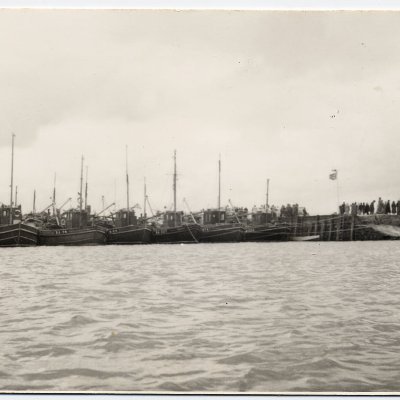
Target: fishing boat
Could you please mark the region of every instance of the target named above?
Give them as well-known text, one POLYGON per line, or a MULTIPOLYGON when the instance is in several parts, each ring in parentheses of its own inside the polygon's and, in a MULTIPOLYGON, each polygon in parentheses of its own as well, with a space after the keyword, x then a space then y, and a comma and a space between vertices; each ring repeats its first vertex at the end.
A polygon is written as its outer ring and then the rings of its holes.
POLYGON ((210 209, 203 212, 203 220, 201 242, 238 242, 244 240, 245 229, 242 223, 238 223, 228 222, 226 216, 226 210, 214 209, 210 209))
POLYGON ((232 206, 233 215, 236 220, 234 223, 227 212, 227 209, 221 210, 221 158, 219 158, 218 167, 218 205, 216 209, 209 209, 204 211, 203 214, 201 242, 239 242, 243 240, 245 231, 244 227, 237 215, 233 207, 232 206))
POLYGON ((267 242, 288 241, 292 231, 291 225, 284 222, 272 221, 272 214, 269 212, 267 212, 267 208, 262 209, 264 210, 259 210, 251 214, 251 220, 250 224, 246 226, 245 237, 244 241, 251 242, 267 242))
POLYGON ((183 222, 183 212, 178 212, 168 211, 163 214, 163 224, 155 227, 155 243, 198 243, 202 234, 202 230, 200 225, 196 223, 187 223, 183 222))
POLYGON ((91 226, 89 219, 89 209, 87 210, 70 209, 60 214, 60 218, 51 218, 39 231, 38 237, 39 235, 38 245, 53 246, 59 245, 62 246, 75 245, 98 245, 106 243, 107 235, 107 228, 93 224, 91 226))
POLYGON ((39 232, 39 245, 51 246, 86 245, 98 245, 106 243, 106 231, 99 227, 93 226, 95 227, 79 228, 72 228, 68 229, 60 227, 59 229, 41 229, 39 232))
POLYGON ((154 239, 156 243, 198 243, 202 232, 200 225, 196 223, 194 217, 190 218, 192 222, 184 222, 184 213, 181 211, 177 211, 177 203, 176 199, 177 191, 177 178, 176 155, 176 151, 174 151, 174 163, 173 186, 174 202, 173 207, 173 211, 167 211, 162 214, 162 218, 159 223, 155 224, 154 231, 155 232, 154 239))
POLYGON ((21 217, 21 206, 12 208, 12 221, 10 224, 9 214, 10 216, 10 207, 2 205, 0 208, 0 246, 4 247, 25 246, 35 246, 38 241, 38 229, 33 224, 22 222, 21 217))
POLYGON ((103 227, 95 225, 90 221, 90 206, 87 205, 87 191, 86 189, 85 200, 86 209, 83 209, 83 163, 84 159, 82 155, 81 162, 81 173, 79 199, 79 209, 71 209, 61 213, 61 211, 56 209, 55 204, 55 190, 54 188, 52 201, 53 213, 53 217, 44 223, 42 228, 39 229, 38 238, 38 245, 55 246, 60 245, 64 246, 73 245, 97 245, 106 243, 106 235, 107 229, 103 227))
MULTIPOLYGON (((12 133, 12 147, 11 168, 10 201, 10 206, 2 205, 0 207, 0 246, 4 247, 27 246, 36 246, 38 239, 38 229, 32 224, 26 223, 22 221, 21 205, 17 206, 17 198, 15 200, 15 205, 14 207, 13 194, 13 183, 14 175, 13 177, 14 167, 14 145, 15 135, 12 133)), ((17 191, 15 196, 17 197, 17 191)))
MULTIPOLYGON (((128 147, 126 146, 126 203, 126 209, 121 209, 112 215, 112 227, 107 232, 107 244, 148 244, 152 242, 153 238, 153 232, 151 228, 146 225, 146 214, 142 219, 143 224, 140 225, 134 209, 130 207, 129 173, 128 172, 128 147)), ((144 210, 146 206, 146 185, 145 183, 144 206, 144 210)))
POLYGON ((153 232, 150 226, 141 226, 138 224, 138 220, 133 210, 121 209, 113 215, 114 226, 107 230, 107 244, 150 244, 153 240, 153 232))

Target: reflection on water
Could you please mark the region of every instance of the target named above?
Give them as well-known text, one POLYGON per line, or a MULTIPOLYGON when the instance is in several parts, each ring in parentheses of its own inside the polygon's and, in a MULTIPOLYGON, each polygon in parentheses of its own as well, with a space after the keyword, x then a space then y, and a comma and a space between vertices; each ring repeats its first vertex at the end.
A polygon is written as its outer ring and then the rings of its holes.
POLYGON ((399 242, 261 243, 129 246, 124 247, 38 248, 1 249, 0 354, 0 390, 95 390, 228 392, 303 391, 400 391, 400 385, 400 315, 398 308, 400 295, 399 242))

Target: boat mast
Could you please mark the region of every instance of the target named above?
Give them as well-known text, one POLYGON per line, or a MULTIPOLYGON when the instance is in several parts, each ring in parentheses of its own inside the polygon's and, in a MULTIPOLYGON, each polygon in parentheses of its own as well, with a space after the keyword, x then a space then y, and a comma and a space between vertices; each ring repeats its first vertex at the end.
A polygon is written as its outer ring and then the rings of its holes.
POLYGON ((145 220, 146 216, 146 206, 147 192, 146 183, 146 179, 144 176, 144 196, 143 213, 143 217, 145 220))
POLYGON ((79 218, 79 225, 81 229, 82 227, 82 216, 83 198, 82 194, 83 188, 83 168, 84 158, 82 154, 81 161, 81 167, 80 184, 79 203, 79 211, 80 209, 79 218))
POLYGON ((267 180, 267 184, 266 199, 266 211, 269 205, 269 177, 267 180))
POLYGON ((13 177, 14 159, 14 141, 15 135, 13 132, 12 137, 12 148, 11 167, 11 176, 10 195, 10 216, 9 220, 10 224, 11 225, 13 221, 13 214, 12 210, 13 204, 13 177))
POLYGON ((33 208, 32 213, 35 214, 36 212, 36 189, 34 189, 33 200, 33 208))
POLYGON ((18 197, 18 185, 16 185, 15 192, 15 207, 19 206, 18 205, 17 201, 18 197))
POLYGON ((52 199, 53 207, 53 215, 57 214, 56 213, 55 211, 56 197, 56 173, 54 174, 54 178, 53 195, 52 199))
POLYGON ((221 156, 219 153, 219 161, 218 165, 219 167, 218 188, 218 222, 220 222, 220 217, 221 199, 221 156))
POLYGON ((129 197, 129 184, 128 165, 128 147, 126 144, 126 181, 127 199, 127 225, 131 224, 130 223, 130 216, 129 197))
POLYGON ((87 204, 88 188, 88 166, 86 166, 86 175, 85 192, 84 209, 87 210, 87 204))
POLYGON ((174 168, 173 183, 174 201, 174 228, 176 225, 176 200, 177 182, 177 177, 176 158, 176 150, 174 150, 174 168))
POLYGON ((114 177, 114 213, 116 210, 117 196, 116 192, 117 194, 117 181, 114 177))

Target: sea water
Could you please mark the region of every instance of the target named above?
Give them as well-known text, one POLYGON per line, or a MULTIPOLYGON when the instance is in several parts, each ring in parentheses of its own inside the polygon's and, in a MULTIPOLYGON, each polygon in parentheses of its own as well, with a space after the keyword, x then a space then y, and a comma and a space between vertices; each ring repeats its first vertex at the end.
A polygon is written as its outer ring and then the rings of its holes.
POLYGON ((0 391, 46 391, 241 392, 400 391, 400 242, 255 243, 129 246, 0 248, 0 391))

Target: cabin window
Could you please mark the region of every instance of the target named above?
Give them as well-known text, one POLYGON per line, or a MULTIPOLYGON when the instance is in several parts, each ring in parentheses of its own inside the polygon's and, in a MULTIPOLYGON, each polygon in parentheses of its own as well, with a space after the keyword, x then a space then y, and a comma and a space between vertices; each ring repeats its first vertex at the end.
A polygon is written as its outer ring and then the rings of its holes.
POLYGON ((224 221, 225 217, 225 214, 223 213, 221 213, 221 221, 224 221))
POLYGON ((7 216, 7 211, 5 210, 4 209, 3 214, 4 217, 7 216))

